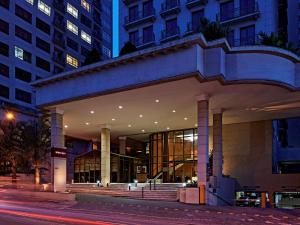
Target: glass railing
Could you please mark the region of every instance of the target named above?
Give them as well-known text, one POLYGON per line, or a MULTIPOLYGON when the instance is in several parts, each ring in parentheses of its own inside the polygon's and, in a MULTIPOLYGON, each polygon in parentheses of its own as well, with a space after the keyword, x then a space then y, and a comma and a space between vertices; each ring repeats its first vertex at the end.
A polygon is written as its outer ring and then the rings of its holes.
POLYGON ((130 16, 126 16, 124 21, 125 25, 131 23, 138 21, 151 16, 155 16, 155 9, 153 8, 149 9, 151 10, 140 11, 136 12, 136 14, 130 16))
POLYGON ((180 35, 180 30, 178 26, 172 29, 167 29, 162 31, 161 35, 162 39, 166 39, 176 36, 180 35))
POLYGON ((180 0, 169 0, 165 1, 163 4, 162 2, 161 8, 161 12, 164 12, 170 10, 174 8, 180 7, 180 0))

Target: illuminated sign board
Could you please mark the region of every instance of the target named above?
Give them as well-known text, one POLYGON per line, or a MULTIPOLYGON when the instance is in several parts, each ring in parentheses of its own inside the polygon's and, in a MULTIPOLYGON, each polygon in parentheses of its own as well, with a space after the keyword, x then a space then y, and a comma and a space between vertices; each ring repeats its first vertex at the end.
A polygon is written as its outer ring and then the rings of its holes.
POLYGON ((67 156, 66 149, 62 148, 52 148, 51 151, 51 157, 64 158, 68 157, 67 156))

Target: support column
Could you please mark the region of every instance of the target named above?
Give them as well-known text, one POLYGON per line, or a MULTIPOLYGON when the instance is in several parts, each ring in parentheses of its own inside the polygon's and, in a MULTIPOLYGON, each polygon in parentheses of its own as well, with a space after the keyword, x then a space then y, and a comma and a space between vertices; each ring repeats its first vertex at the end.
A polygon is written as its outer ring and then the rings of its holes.
POLYGON ((124 136, 125 137, 119 137, 119 154, 124 155, 126 155, 126 139, 128 139, 124 136))
POLYGON ((213 115, 213 175, 217 177, 222 177, 223 163, 223 158, 222 139, 222 117, 223 115, 222 110, 217 110, 219 111, 215 111, 213 115))
POLYGON ((199 191, 199 203, 201 204, 205 204, 206 202, 206 195, 207 173, 208 155, 208 151, 209 145, 208 147, 209 139, 209 104, 208 97, 207 95, 197 96, 198 113, 197 118, 198 116, 198 144, 197 142, 198 149, 197 158, 198 156, 197 171, 197 176, 199 191))
POLYGON ((106 126, 101 128, 101 182, 104 187, 108 186, 110 182, 110 127, 108 126, 106 126))
POLYGON ((66 189, 67 170, 66 165, 66 152, 63 129, 63 111, 58 109, 55 109, 51 110, 51 178, 54 192, 64 192, 66 189))

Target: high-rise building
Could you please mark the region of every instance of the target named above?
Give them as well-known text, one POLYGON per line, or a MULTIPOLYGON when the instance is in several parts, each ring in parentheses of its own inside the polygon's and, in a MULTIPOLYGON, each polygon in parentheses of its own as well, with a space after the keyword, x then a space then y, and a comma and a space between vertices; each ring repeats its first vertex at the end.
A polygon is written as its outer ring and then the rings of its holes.
POLYGON ((218 21, 230 30, 227 39, 231 46, 252 45, 257 44, 258 40, 258 33, 262 31, 268 34, 287 31, 287 0, 273 0, 150 0, 146 1, 132 0, 120 0, 120 22, 119 26, 120 38, 120 48, 122 48, 127 41, 131 41, 137 48, 142 48, 162 43, 199 32, 201 18, 204 17, 211 21, 218 21))
POLYGON ((95 49, 99 52, 101 59, 111 58, 112 40, 112 0, 103 1, 97 0, 16 0, 0 0, 0 99, 1 105, 11 106, 15 108, 23 107, 22 111, 26 113, 26 109, 34 109, 35 100, 34 91, 29 83, 33 81, 82 66, 87 55, 91 50, 95 49))

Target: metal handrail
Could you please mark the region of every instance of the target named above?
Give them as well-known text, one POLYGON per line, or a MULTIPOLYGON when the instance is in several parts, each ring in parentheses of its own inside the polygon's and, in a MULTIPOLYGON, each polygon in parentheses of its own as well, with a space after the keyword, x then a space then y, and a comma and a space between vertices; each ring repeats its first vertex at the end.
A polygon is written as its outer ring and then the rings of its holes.
POLYGON ((161 12, 164 12, 170 10, 174 8, 180 7, 180 0, 174 0, 170 1, 166 0, 165 2, 161 4, 161 12))
POLYGON ((258 2, 255 2, 254 6, 253 7, 243 8, 242 7, 236 8, 230 13, 226 14, 225 16, 220 13, 217 14, 217 20, 221 22, 224 22, 233 19, 248 15, 251 14, 260 12, 259 11, 259 7, 258 2))
POLYGON ((127 16, 125 17, 124 22, 126 24, 127 24, 143 19, 151 16, 155 16, 155 8, 151 8, 151 10, 143 11, 137 11, 136 15, 132 16, 133 17, 127 16))

